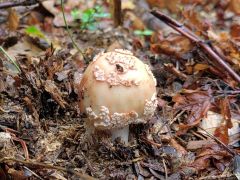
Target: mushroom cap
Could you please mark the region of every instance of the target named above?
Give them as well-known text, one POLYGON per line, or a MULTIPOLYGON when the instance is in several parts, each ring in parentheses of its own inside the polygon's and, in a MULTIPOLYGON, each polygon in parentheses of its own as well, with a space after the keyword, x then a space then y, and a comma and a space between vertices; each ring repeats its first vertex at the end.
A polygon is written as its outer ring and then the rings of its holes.
POLYGON ((153 115, 157 105, 156 94, 156 81, 149 67, 136 57, 129 51, 121 49, 116 49, 112 52, 102 53, 98 54, 89 65, 83 75, 79 88, 80 103, 79 104, 81 112, 85 112, 88 117, 87 124, 99 130, 121 128, 132 123, 145 123, 153 115))

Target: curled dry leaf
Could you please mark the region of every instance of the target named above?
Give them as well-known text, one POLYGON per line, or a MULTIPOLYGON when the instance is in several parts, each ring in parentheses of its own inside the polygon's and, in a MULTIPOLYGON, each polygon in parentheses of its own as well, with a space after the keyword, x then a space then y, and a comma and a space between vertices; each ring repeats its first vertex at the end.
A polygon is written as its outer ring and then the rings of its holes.
POLYGON ((198 171, 205 170, 210 166, 210 162, 214 162, 212 163, 216 166, 217 164, 219 167, 219 163, 223 163, 221 164, 226 168, 227 163, 228 165, 228 159, 232 157, 231 156, 226 150, 221 147, 221 145, 217 144, 213 144, 206 146, 203 148, 201 150, 198 154, 196 159, 193 163, 188 166, 190 166, 194 168, 198 171))
MULTIPOLYGON (((234 117, 228 120, 224 119, 224 115, 217 113, 216 113, 212 111, 208 111, 207 115, 205 118, 204 117, 199 125, 199 126, 210 134, 215 136, 216 137, 221 141, 226 144, 231 144, 237 141, 235 137, 239 137, 239 134, 240 130, 238 120, 234 117)), ((200 129, 199 128, 199 132, 204 133, 206 133, 200 129)))
POLYGON ((210 108, 211 108, 212 104, 211 105, 212 99, 211 101, 212 95, 210 90, 208 91, 186 91, 183 95, 179 94, 176 94, 173 98, 174 103, 175 101, 174 109, 177 110, 182 109, 180 110, 185 110, 188 114, 188 116, 185 122, 185 124, 180 124, 178 134, 183 134, 189 129, 195 126, 200 123, 201 119, 206 116, 207 113, 210 108))
POLYGON ((133 12, 129 11, 127 13, 126 11, 125 18, 126 20, 124 21, 128 20, 128 21, 130 20, 131 21, 131 25, 133 29, 144 30, 145 28, 145 26, 142 20, 138 17, 133 12))
POLYGON ((204 146, 209 145, 214 143, 214 141, 209 139, 210 140, 202 140, 188 141, 188 143, 186 149, 189 150, 193 151, 199 149, 200 149, 204 146))
POLYGON ((154 7, 161 8, 159 9, 165 8, 174 13, 176 13, 180 11, 180 1, 178 0, 170 0, 172 1, 166 0, 147 0, 147 1, 150 6, 150 7, 154 7))
POLYGON ((49 80, 48 79, 45 83, 44 87, 47 92, 51 94, 52 98, 62 107, 60 108, 65 108, 67 104, 67 103, 62 97, 62 95, 60 91, 56 85, 55 85, 54 81, 49 80))
POLYGON ((18 14, 14 8, 10 8, 9 11, 8 22, 8 26, 11 31, 13 31, 17 30, 17 29, 19 25, 19 19, 18 14))
POLYGON ((229 4, 229 9, 233 11, 235 14, 239 15, 240 13, 240 0, 231 0, 229 4))
POLYGON ((172 138, 169 144, 177 150, 179 154, 183 155, 187 154, 187 152, 185 148, 179 144, 176 140, 172 138))
POLYGON ((231 28, 230 29, 230 34, 233 39, 236 40, 240 41, 240 22, 232 24, 231 28))
POLYGON ((192 48, 192 44, 190 41, 190 40, 183 36, 178 34, 171 33, 168 37, 162 40, 158 40, 158 42, 151 45, 151 51, 158 54, 164 54, 172 56, 175 56, 179 58, 183 57, 183 55, 189 52, 192 48))
POLYGON ((189 21, 187 23, 191 28, 193 30, 200 33, 205 32, 210 28, 210 24, 206 21, 200 18, 199 14, 195 10, 194 6, 190 6, 192 7, 185 9, 182 13, 183 17, 184 15, 185 21, 189 21))
MULTIPOLYGON (((225 58, 224 58, 228 63, 236 65, 236 69, 240 69, 240 57, 239 44, 231 39, 229 35, 229 34, 223 32, 218 34, 212 31, 208 31, 208 36, 210 39, 211 40, 215 41, 214 46, 217 51, 219 52, 217 53, 222 55, 220 56, 225 56, 225 58)), ((239 28, 236 28, 236 30, 233 30, 232 33, 235 37, 236 36, 238 35, 234 33, 238 33, 237 30, 239 28)))
POLYGON ((226 127, 228 128, 232 128, 233 126, 231 119, 230 105, 229 100, 226 96, 225 98, 220 101, 220 103, 221 113, 225 121, 226 127))

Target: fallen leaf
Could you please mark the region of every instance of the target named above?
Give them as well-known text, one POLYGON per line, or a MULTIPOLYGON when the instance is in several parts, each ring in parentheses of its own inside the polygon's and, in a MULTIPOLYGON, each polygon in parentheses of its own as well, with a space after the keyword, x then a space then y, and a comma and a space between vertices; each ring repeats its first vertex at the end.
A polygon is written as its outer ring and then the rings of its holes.
POLYGON ((209 67, 209 65, 207 64, 203 64, 199 63, 195 65, 194 68, 194 72, 198 71, 202 71, 208 69, 209 67))
POLYGON ((170 33, 165 39, 157 41, 159 42, 151 45, 151 51, 158 54, 162 54, 162 53, 167 55, 174 56, 179 58, 183 57, 183 55, 189 52, 192 48, 192 44, 189 39, 181 35, 173 33, 170 33))
POLYGON ((226 123, 225 123, 227 128, 232 128, 233 126, 231 119, 230 105, 229 100, 226 96, 225 98, 220 101, 220 105, 222 117, 223 117, 226 123))
POLYGON ((218 127, 217 127, 214 133, 214 136, 222 142, 227 145, 228 145, 229 141, 228 129, 226 125, 227 124, 222 124, 218 127))
POLYGON ((204 20, 199 16, 198 11, 195 10, 194 6, 190 6, 192 7, 185 9, 182 13, 182 14, 184 17, 185 21, 187 21, 186 24, 191 27, 191 29, 197 33, 200 33, 205 32, 210 29, 210 24, 205 20, 204 20))
POLYGON ((192 141, 188 141, 187 146, 187 150, 189 150, 193 151, 199 149, 200 149, 204 146, 209 145, 213 143, 214 143, 214 141, 209 139, 207 140, 200 140, 192 141))
POLYGON ((67 104, 67 103, 62 97, 62 95, 58 88, 53 81, 49 80, 48 79, 45 83, 44 87, 47 92, 51 94, 52 98, 62 107, 60 108, 65 108, 67 104))
POLYGON ((184 134, 188 129, 193 127, 200 123, 201 119, 206 116, 206 115, 208 111, 211 107, 212 106, 211 101, 212 103, 211 97, 212 99, 211 91, 186 91, 183 95, 177 94, 173 97, 173 101, 175 102, 174 107, 174 109, 179 110, 177 109, 185 110, 188 114, 188 116, 186 120, 185 119, 185 124, 180 124, 178 134, 184 134))
POLYGON ((123 18, 127 19, 124 21, 129 21, 130 19, 131 23, 130 21, 131 25, 131 29, 132 27, 135 31, 136 29, 138 30, 144 30, 145 28, 145 26, 141 18, 137 17, 137 15, 130 11, 128 11, 125 13, 125 17, 123 18))
POLYGON ((161 9, 165 8, 169 10, 170 12, 175 13, 179 12, 180 10, 180 1, 178 0, 170 0, 172 1, 166 0, 147 0, 148 4, 152 7, 157 7, 161 9))
MULTIPOLYGON (((199 125, 201 127, 198 131, 204 134, 205 132, 201 130, 202 129, 203 129, 209 133, 209 134, 214 135, 222 141, 228 144, 228 139, 235 141, 234 135, 239 137, 240 132, 240 128, 238 122, 238 120, 234 118, 231 118, 231 123, 233 126, 232 128, 228 128, 226 120, 224 120, 223 115, 212 111, 208 111, 206 117, 204 117, 199 125)), ((229 143, 232 143, 232 141, 229 141, 229 143)))
POLYGON ((197 156, 196 160, 191 164, 188 165, 194 168, 198 171, 206 170, 210 165, 210 162, 215 162, 213 163, 215 166, 220 164, 216 164, 221 161, 223 164, 228 162, 228 158, 231 158, 231 156, 226 150, 221 147, 221 145, 217 144, 210 144, 212 145, 208 145, 202 148, 200 152, 197 155, 197 156))
POLYGON ((229 9, 231 10, 238 15, 240 14, 240 0, 231 0, 229 4, 229 9))
POLYGON ((230 34, 232 38, 239 41, 240 39, 240 23, 235 23, 231 26, 230 30, 230 34))
POLYGON ((183 155, 187 154, 187 152, 185 148, 179 144, 176 140, 172 138, 169 144, 171 146, 175 148, 179 154, 183 155))
POLYGON ((11 31, 13 31, 17 30, 17 29, 19 25, 19 16, 15 9, 14 8, 10 8, 9 10, 8 21, 8 26, 11 31))

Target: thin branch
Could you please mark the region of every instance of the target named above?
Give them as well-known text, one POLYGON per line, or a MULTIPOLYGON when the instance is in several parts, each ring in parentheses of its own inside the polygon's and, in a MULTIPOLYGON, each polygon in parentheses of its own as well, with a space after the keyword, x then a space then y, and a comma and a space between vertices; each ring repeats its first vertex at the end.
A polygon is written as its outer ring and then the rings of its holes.
POLYGON ((63 17, 67 32, 72 42, 74 47, 76 48, 79 53, 81 53, 81 54, 83 57, 86 62, 86 58, 84 54, 78 46, 74 40, 70 32, 70 30, 66 20, 64 9, 64 5, 63 0, 61 0, 61 6, 63 17))
POLYGON ((204 131, 208 137, 212 138, 214 140, 219 144, 227 151, 233 156, 237 155, 237 153, 231 149, 220 140, 216 137, 212 135, 204 129, 203 128, 199 126, 198 128, 204 131))
POLYGON ((53 169, 61 171, 72 174, 76 175, 82 179, 85 180, 94 180, 96 179, 90 176, 85 174, 83 174, 81 173, 71 169, 64 168, 59 166, 55 166, 48 164, 37 162, 29 161, 31 160, 26 161, 18 159, 16 159, 12 157, 5 157, 0 159, 0 163, 5 162, 13 161, 16 162, 24 164, 26 166, 31 166, 29 167, 35 166, 48 169, 53 169))
POLYGON ((114 21, 114 26, 117 27, 121 25, 122 25, 122 11, 121 4, 121 0, 111 0, 112 6, 111 8, 112 12, 112 17, 114 21))
POLYGON ((162 21, 174 29, 194 42, 207 52, 212 58, 215 61, 223 68, 223 70, 227 71, 231 77, 237 81, 239 84, 240 82, 240 77, 218 54, 212 49, 211 45, 204 42, 204 40, 203 40, 192 32, 187 28, 186 27, 175 20, 165 15, 159 11, 157 10, 152 10, 151 13, 152 14, 160 20, 162 21))
POLYGON ((20 1, 6 2, 4 2, 0 3, 0 9, 4 9, 12 7, 21 6, 29 6, 34 5, 39 3, 39 1, 37 0, 24 0, 20 1))
POLYGON ((13 60, 7 52, 6 52, 2 46, 0 46, 0 51, 4 52, 3 53, 11 63, 13 63, 16 68, 17 69, 20 74, 21 72, 21 70, 17 63, 16 63, 14 59, 13 60))
POLYGON ((23 166, 23 168, 30 172, 36 177, 41 180, 45 180, 42 178, 37 174, 27 167, 25 166, 23 166))

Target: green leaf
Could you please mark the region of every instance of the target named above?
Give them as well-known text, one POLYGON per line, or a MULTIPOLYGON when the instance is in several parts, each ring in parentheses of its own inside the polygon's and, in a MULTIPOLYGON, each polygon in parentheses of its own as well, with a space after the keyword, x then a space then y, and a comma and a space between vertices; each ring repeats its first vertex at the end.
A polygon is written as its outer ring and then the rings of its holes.
POLYGON ((144 36, 149 36, 153 34, 153 31, 148 29, 144 30, 135 30, 134 33, 135 35, 144 36))
POLYGON ((89 9, 85 11, 84 12, 81 17, 81 20, 84 24, 84 22, 88 22, 93 20, 93 11, 92 13, 91 9, 89 9))
POLYGON ((42 38, 45 39, 46 39, 45 36, 41 31, 42 30, 40 30, 35 26, 27 26, 29 27, 25 28, 25 33, 29 35, 29 36, 42 38))
POLYGON ((110 17, 110 13, 97 13, 93 15, 95 16, 93 17, 100 18, 106 18, 110 17))
POLYGON ((83 12, 80 19, 81 19, 81 29, 87 29, 92 31, 97 29, 96 22, 97 22, 97 18, 103 18, 110 17, 110 14, 104 12, 102 7, 100 6, 94 6, 96 7, 87 9, 84 11, 83 12))
POLYGON ((80 19, 81 15, 81 11, 77 9, 73 9, 71 12, 71 16, 72 16, 74 20, 80 19))

